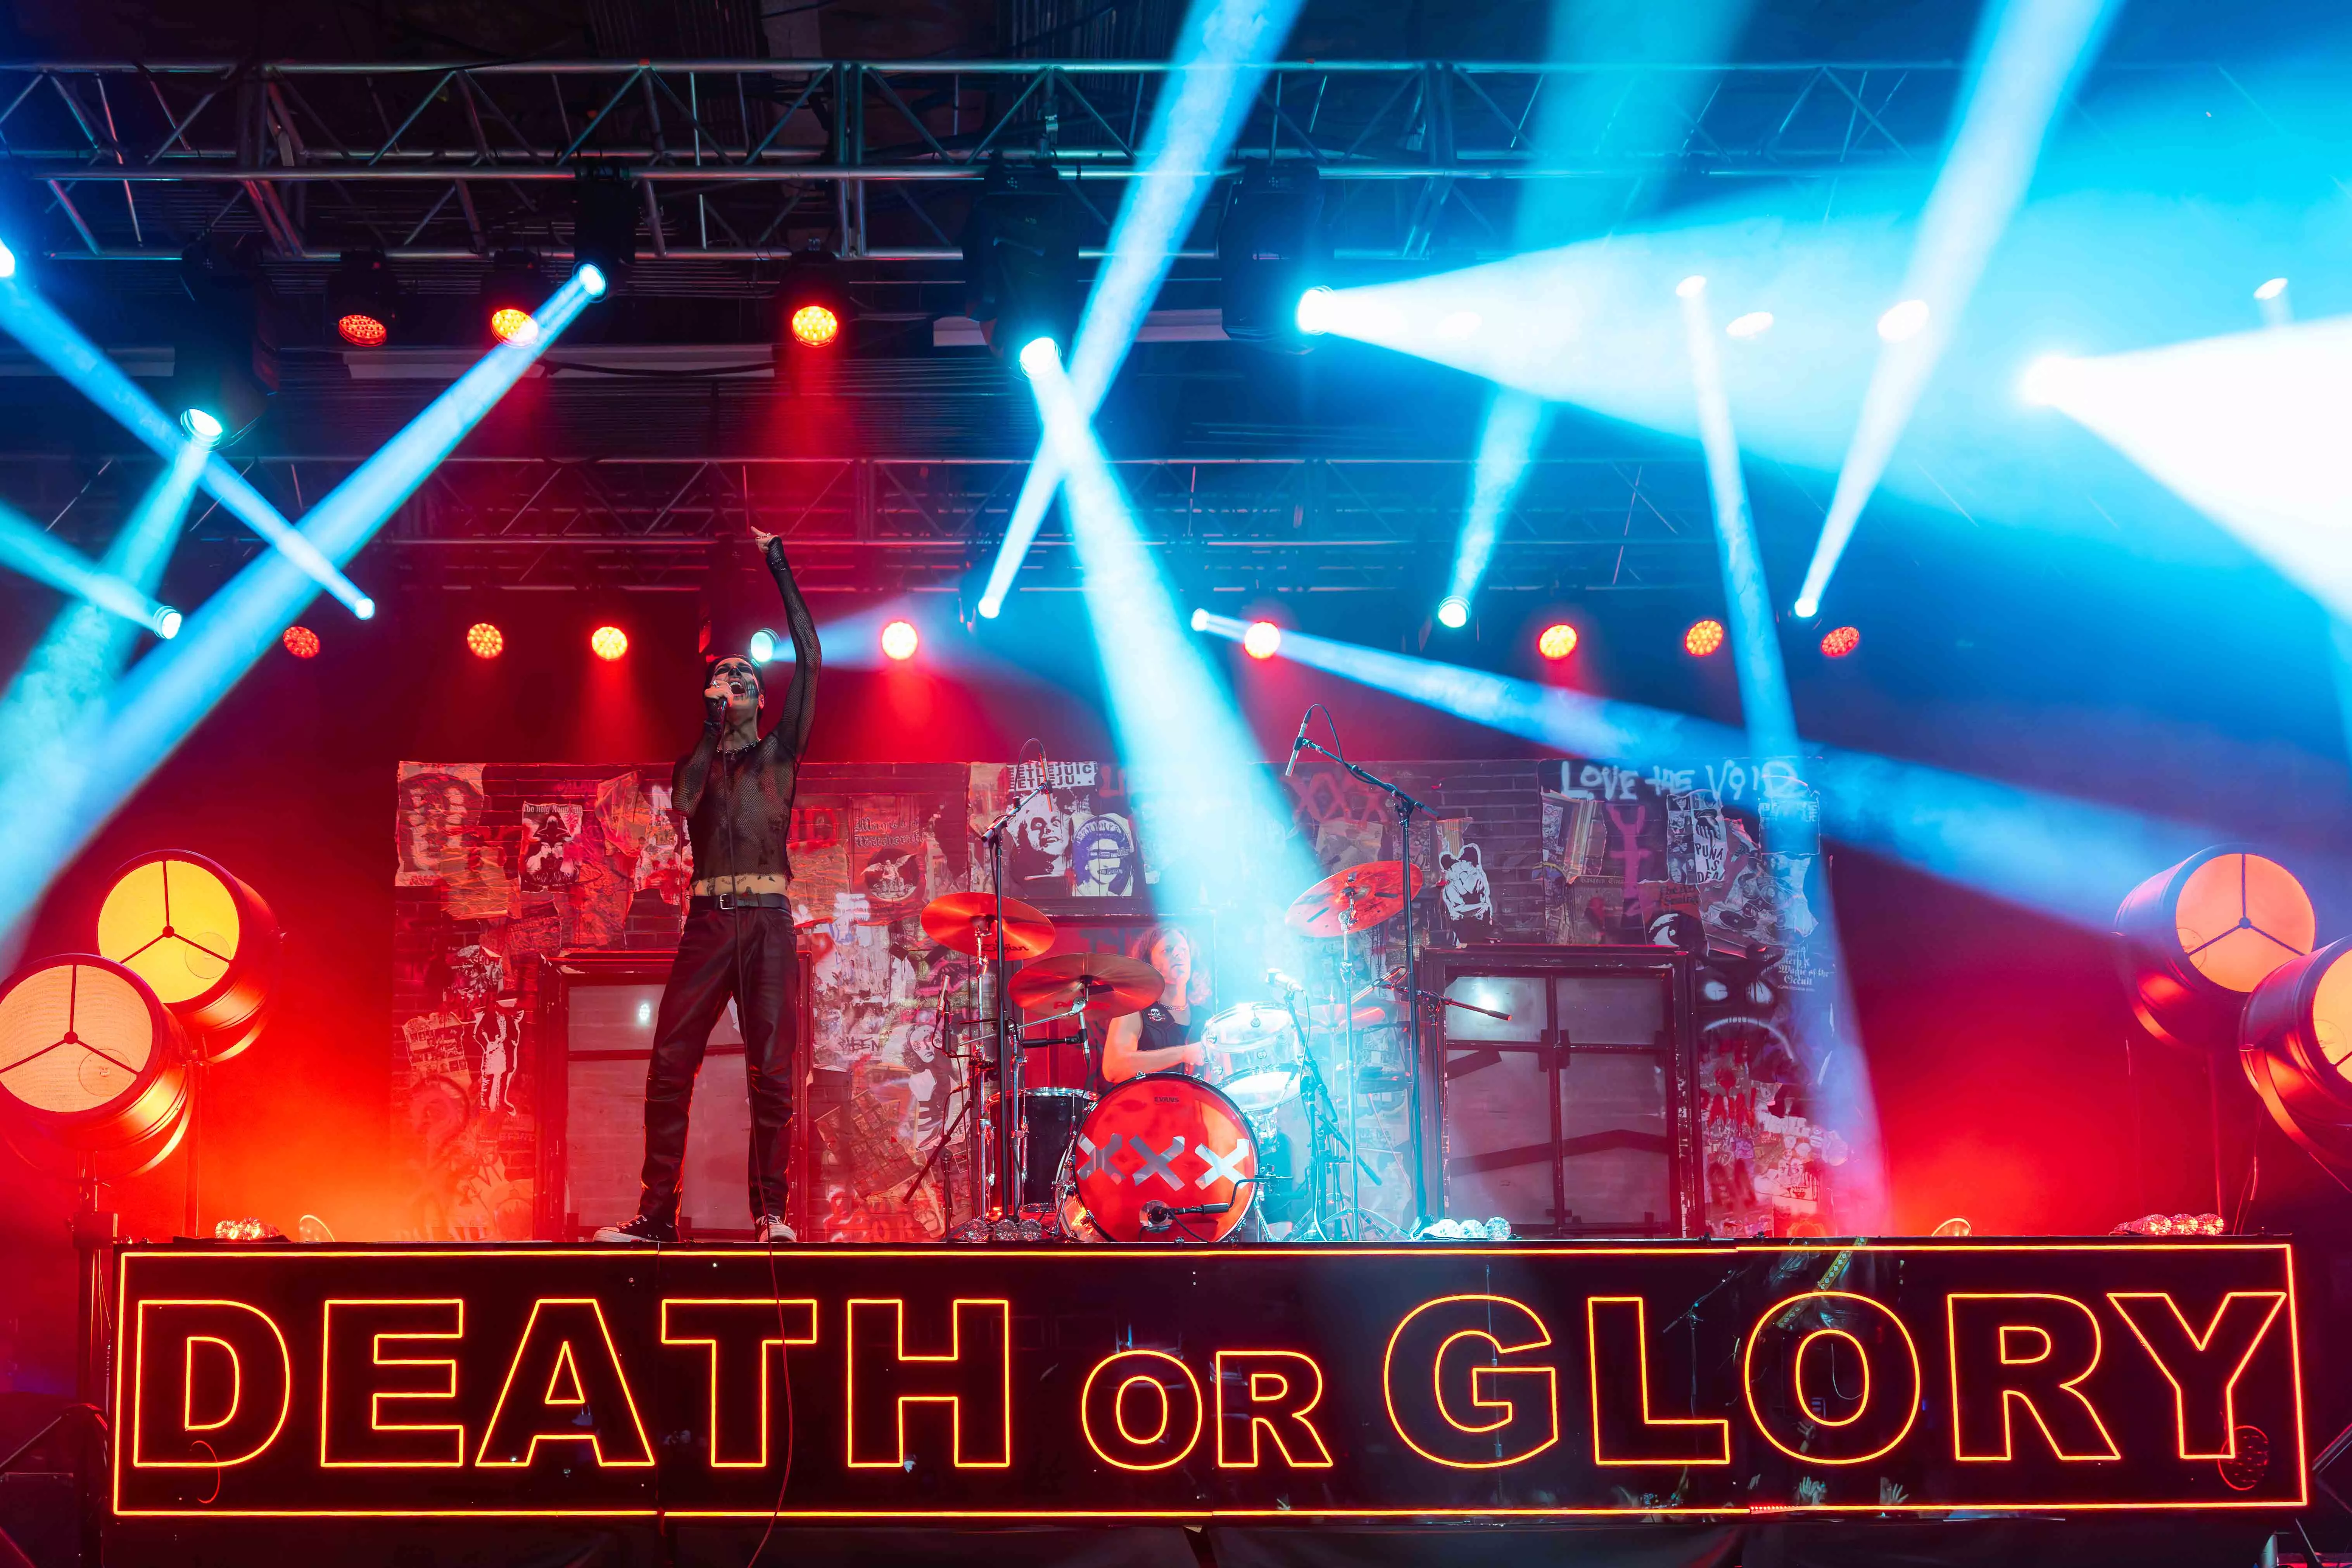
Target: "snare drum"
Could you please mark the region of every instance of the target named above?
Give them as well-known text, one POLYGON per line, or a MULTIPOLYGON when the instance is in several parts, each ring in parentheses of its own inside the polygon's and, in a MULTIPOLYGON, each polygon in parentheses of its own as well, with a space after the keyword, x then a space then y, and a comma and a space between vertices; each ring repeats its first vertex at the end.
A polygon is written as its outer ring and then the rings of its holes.
POLYGON ((1227 1009, 1211 1019, 1202 1033, 1208 1057, 1207 1077, 1242 1110, 1253 1117, 1268 1113, 1299 1095, 1301 1054, 1297 1028, 1287 1010, 1273 1004, 1249 1003, 1227 1009))
POLYGON ((1079 1129, 1064 1168, 1059 1202, 1065 1230, 1086 1238, 1087 1229, 1114 1242, 1205 1242, 1223 1240, 1244 1222, 1255 1198, 1256 1147, 1250 1121, 1227 1096, 1204 1082, 1179 1074, 1150 1074, 1114 1085, 1097 1100, 1079 1129))

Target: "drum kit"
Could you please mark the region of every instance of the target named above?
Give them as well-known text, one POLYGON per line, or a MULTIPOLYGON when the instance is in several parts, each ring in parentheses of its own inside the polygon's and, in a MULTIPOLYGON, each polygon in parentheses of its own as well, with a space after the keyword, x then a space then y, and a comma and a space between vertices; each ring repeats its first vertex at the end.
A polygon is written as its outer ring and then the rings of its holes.
MULTIPOLYGON (((1265 1236, 1268 1215, 1288 1219, 1287 1239, 1352 1239, 1394 1228, 1362 1207, 1361 1181, 1381 1179, 1356 1152, 1360 1103, 1385 1094, 1391 1103, 1410 1084, 1410 1057, 1398 1041, 1401 985, 1391 974, 1363 983, 1356 938, 1403 912, 1423 878, 1399 861, 1360 864, 1315 884, 1290 904, 1286 921, 1295 931, 1339 942, 1331 1002, 1308 1007, 1305 988, 1275 971, 1266 972, 1276 1000, 1243 1002, 1215 1014, 1199 1030, 1206 1062, 1201 1073, 1150 1071, 1095 1091, 1068 1086, 1026 1086, 1021 1061, 1039 1047, 1088 1044, 1087 1026, 1140 1013, 1160 1001, 1166 982, 1153 964, 1116 953, 1084 952, 1047 956, 1057 935, 1052 920, 1032 905, 994 893, 955 893, 933 900, 920 913, 923 931, 941 945, 997 965, 1005 1018, 980 1020, 998 1032, 997 1063, 974 1059, 974 1077, 993 1076, 993 1092, 968 1096, 982 1115, 981 1179, 971 1198, 978 1216, 955 1231, 955 1239, 1208 1243, 1265 1236), (1344 1061, 1344 1100, 1334 1098, 1318 1058, 1344 1061), (1385 1036, 1384 1068, 1359 1068, 1359 1049, 1385 1036)), ((909 1191, 925 1180, 955 1131, 950 1129, 909 1191)))

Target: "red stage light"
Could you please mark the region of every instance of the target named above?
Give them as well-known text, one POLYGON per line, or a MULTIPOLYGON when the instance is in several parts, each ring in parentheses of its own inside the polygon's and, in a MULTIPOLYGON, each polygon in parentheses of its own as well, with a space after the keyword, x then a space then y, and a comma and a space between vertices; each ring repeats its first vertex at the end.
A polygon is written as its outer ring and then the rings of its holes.
POLYGON ((608 661, 617 660, 627 653, 629 643, 625 632, 616 626, 607 624, 595 627, 591 637, 591 648, 598 658, 608 661))
POLYGON ((1261 660, 1272 658, 1279 649, 1282 638, 1281 629, 1272 621, 1259 620, 1252 623, 1246 629, 1243 638, 1243 648, 1251 658, 1261 660))
POLYGON ((498 658, 503 650, 503 637, 500 629, 493 624, 483 622, 470 626, 466 635, 466 645, 472 654, 483 660, 498 658))
POLYGON ((1861 639, 1858 628, 1851 626, 1843 626, 1833 628, 1824 635, 1821 642, 1821 650, 1825 658, 1841 658, 1848 656, 1857 648, 1861 639))
POLYGON ((513 307, 501 307, 491 313, 489 323, 492 333, 500 342, 529 344, 537 333, 537 323, 530 311, 513 307))
POLYGON ((1577 628, 1566 623, 1555 623, 1544 628, 1538 637, 1537 644, 1538 653, 1547 659, 1556 661, 1565 658, 1573 653, 1580 640, 1577 628))
POLYGON ((1721 647, 1726 638, 1726 629, 1722 623, 1711 618, 1704 618, 1692 624, 1685 632, 1683 641, 1686 652, 1695 657, 1705 658, 1712 655, 1721 647))
POLYGON ((383 321, 363 312, 353 311, 341 316, 337 321, 337 330, 345 342, 354 346, 370 348, 382 346, 388 341, 389 329, 383 321))
POLYGON ((916 627, 907 620, 898 619, 887 624, 880 632, 880 645, 885 656, 895 661, 904 661, 912 658, 918 649, 919 639, 916 627))
POLYGON ((306 659, 316 657, 320 652, 321 643, 316 633, 305 626, 295 625, 288 627, 281 638, 282 645, 288 652, 295 658, 306 659))
POLYGON ((829 346, 838 339, 840 332, 840 321, 832 310, 821 304, 808 304, 796 309, 791 316, 790 330, 794 339, 803 345, 814 348, 829 346))

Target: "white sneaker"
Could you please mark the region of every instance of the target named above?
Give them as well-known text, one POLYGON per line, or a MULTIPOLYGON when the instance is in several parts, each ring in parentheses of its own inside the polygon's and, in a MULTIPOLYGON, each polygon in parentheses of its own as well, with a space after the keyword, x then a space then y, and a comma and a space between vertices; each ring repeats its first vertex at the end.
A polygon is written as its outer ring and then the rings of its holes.
POLYGON ((763 1246, 777 1242, 796 1243, 797 1237, 792 1227, 777 1215, 762 1215, 755 1222, 754 1232, 755 1241, 763 1246))

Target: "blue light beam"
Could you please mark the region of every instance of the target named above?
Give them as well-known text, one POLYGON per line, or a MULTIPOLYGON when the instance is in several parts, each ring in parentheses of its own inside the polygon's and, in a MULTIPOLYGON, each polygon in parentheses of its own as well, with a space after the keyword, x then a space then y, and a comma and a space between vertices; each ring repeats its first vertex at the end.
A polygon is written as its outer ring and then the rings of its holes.
POLYGON ((1151 890, 1156 907, 1176 911, 1244 902, 1246 915, 1277 933, 1286 901, 1319 875, 1298 838, 1287 831, 1293 814, 1232 699, 1181 624, 1176 605, 1057 359, 1041 354, 1031 378, 1048 437, 1062 457, 1087 608, 1103 671, 1116 744, 1135 796, 1153 806, 1151 849, 1160 859, 1160 883, 1151 890), (1263 825, 1273 825, 1283 836, 1268 844, 1254 837, 1263 825))
POLYGON ((1884 342, 1815 551, 1795 604, 1800 616, 1814 616, 1835 567, 1976 288, 1991 254, 2025 196, 2052 120, 2071 82, 2094 56, 2119 0, 2008 0, 1985 15, 1962 120, 1922 216, 1899 299, 1879 321, 1884 342))
MULTIPOLYGON (((18 277, 0 277, 0 326, 166 461, 173 461, 188 443, 180 426, 75 327, 18 277)), ((257 535, 298 563, 305 573, 363 620, 374 613, 373 603, 282 517, 276 508, 220 457, 212 454, 202 471, 203 485, 257 535)))
MULTIPOLYGON (((235 685, 318 592, 318 584, 283 551, 259 556, 189 617, 182 637, 142 660, 110 695, 103 726, 91 743, 73 748, 38 782, 12 772, 0 785, 0 835, 12 852, 0 859, 0 940, 19 930, 44 889, 87 841, 235 685)), ((312 552, 331 560, 349 559, 595 297, 578 272, 535 313, 540 328, 528 343, 509 342, 493 349, 310 511, 300 531, 312 552)))
POLYGON ((1472 492, 1460 534, 1446 595, 1466 603, 1475 595, 1492 559, 1500 534, 1502 520, 1553 416, 1550 404, 1522 392, 1507 388, 1498 390, 1490 404, 1481 433, 1473 472, 1472 492))
MULTIPOLYGON (((1144 146, 1142 174, 1130 184, 1072 348, 1066 376, 1084 418, 1090 421, 1112 382, 1184 236, 1189 233, 1214 183, 1215 174, 1255 100, 1265 68, 1286 38, 1301 0, 1199 0, 1189 12, 1170 79, 1174 87, 1159 97, 1144 146)), ((1030 468, 978 607, 982 616, 997 616, 1065 474, 1061 460, 1047 438, 1030 468)))
POLYGON ((1696 275, 1678 287, 1690 356, 1701 439, 1706 463, 1737 672, 1750 752, 1760 759, 1795 756, 1798 734, 1727 397, 1725 392, 1716 335, 1704 279, 1696 275))
POLYGON ((10 507, 0 505, 0 564, 6 564, 38 581, 167 638, 178 635, 180 612, 161 605, 116 574, 102 569, 10 507))

